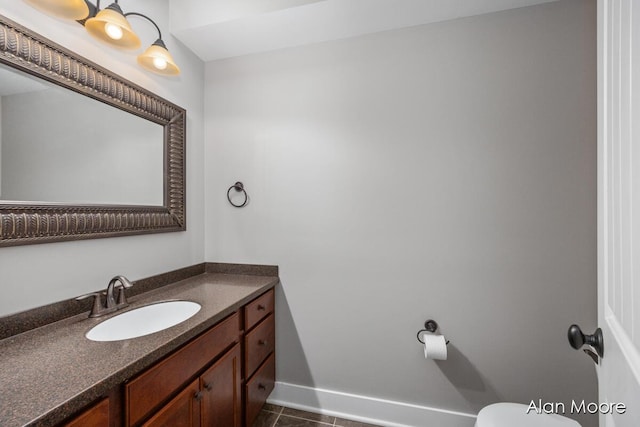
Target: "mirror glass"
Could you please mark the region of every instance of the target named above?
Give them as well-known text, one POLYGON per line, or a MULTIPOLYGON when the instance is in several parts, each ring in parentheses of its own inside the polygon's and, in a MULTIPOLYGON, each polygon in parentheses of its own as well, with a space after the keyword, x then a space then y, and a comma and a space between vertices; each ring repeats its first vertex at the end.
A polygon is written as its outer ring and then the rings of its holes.
POLYGON ((162 206, 164 193, 164 126, 41 79, 0 64, 0 200, 7 201, 52 202, 83 205, 94 204, 162 206))

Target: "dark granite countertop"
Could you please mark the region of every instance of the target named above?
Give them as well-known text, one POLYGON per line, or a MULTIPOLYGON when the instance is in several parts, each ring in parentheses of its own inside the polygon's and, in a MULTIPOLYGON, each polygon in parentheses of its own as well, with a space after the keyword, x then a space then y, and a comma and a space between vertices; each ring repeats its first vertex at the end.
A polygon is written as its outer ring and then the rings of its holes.
POLYGON ((0 425, 4 427, 21 426, 51 426, 75 413, 96 399, 106 394, 114 387, 138 373, 219 321, 279 282, 277 277, 237 274, 205 273, 129 298, 130 306, 111 315, 96 319, 87 318, 88 312, 0 340, 0 425), (108 318, 134 308, 154 302, 171 299, 189 300, 199 303, 202 307, 196 315, 182 323, 151 335, 116 342, 92 342, 84 336, 89 329, 108 318))

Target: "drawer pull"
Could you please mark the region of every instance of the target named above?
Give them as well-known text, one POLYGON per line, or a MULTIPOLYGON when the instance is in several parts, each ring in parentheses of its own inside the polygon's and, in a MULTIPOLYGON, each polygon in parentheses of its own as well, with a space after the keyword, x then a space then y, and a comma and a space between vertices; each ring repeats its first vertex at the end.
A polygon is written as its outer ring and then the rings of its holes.
POLYGON ((258 389, 261 390, 266 390, 266 386, 260 383, 258 385, 258 389))
POLYGON ((205 382, 204 387, 207 391, 211 391, 213 388, 212 384, 210 383, 206 383, 205 382))
POLYGON ((264 311, 266 308, 266 306, 262 305, 258 305, 257 308, 258 311, 264 311))
POLYGON ((262 346, 266 346, 267 345, 267 341, 263 340, 259 340, 258 343, 258 345, 262 346))
POLYGON ((199 391, 194 394, 194 398, 196 401, 200 401, 201 400, 203 396, 201 391, 199 391))

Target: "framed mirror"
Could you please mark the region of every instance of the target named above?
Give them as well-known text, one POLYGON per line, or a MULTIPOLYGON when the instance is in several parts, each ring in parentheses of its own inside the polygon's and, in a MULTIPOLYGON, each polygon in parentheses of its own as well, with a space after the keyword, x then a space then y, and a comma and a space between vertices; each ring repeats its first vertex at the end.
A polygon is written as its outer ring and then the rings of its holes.
POLYGON ((185 142, 186 110, 144 89, 0 15, 0 246, 7 246, 185 230, 185 142))

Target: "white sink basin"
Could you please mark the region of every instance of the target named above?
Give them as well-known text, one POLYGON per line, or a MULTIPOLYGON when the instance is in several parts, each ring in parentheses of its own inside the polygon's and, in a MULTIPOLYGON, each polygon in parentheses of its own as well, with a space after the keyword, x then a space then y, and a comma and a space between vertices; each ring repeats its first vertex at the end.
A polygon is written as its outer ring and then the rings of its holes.
POLYGON ((188 319, 196 314, 201 308, 200 304, 188 301, 165 301, 137 308, 113 317, 97 325, 87 332, 86 337, 91 340, 96 341, 116 341, 139 337, 158 332, 178 324, 188 319))

